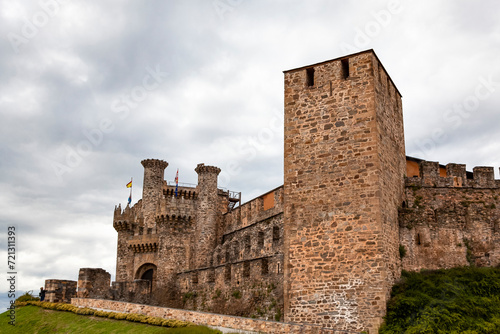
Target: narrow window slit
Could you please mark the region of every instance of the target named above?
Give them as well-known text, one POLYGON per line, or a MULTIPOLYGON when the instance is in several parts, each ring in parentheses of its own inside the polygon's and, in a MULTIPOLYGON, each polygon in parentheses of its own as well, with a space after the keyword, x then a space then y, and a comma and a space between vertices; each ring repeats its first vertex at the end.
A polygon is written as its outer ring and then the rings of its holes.
POLYGON ((347 79, 349 76, 350 75, 349 70, 349 59, 342 59, 341 61, 342 69, 343 79, 347 79))
POLYGON ((314 68, 309 68, 307 69, 306 70, 306 84, 309 88, 310 87, 314 86, 314 72, 315 72, 314 68))

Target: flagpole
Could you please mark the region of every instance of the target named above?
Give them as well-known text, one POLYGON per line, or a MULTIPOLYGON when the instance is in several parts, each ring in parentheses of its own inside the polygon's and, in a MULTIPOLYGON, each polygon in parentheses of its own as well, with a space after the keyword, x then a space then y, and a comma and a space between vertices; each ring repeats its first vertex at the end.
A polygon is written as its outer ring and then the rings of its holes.
MULTIPOLYGON (((133 182, 133 177, 131 177, 131 185, 130 190, 131 188, 130 193, 130 200, 132 198, 131 195, 132 197, 133 182)), ((131 200, 130 203, 131 205, 131 200)))

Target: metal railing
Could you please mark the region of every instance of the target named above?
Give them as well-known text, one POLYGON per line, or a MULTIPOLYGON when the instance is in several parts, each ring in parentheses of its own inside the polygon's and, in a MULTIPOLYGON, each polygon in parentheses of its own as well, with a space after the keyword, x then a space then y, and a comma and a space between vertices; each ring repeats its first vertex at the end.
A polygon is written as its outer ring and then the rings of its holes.
MULTIPOLYGON (((197 186, 196 184, 184 183, 179 182, 178 184, 180 188, 181 187, 196 188, 197 186)), ((175 181, 168 181, 167 184, 169 186, 176 186, 176 185, 175 181)))

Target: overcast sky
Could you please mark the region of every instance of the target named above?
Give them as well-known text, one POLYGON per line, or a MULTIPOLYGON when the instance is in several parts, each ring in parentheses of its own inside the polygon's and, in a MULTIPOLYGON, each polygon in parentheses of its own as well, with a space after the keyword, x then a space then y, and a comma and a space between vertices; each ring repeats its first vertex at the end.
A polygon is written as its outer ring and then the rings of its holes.
MULTIPOLYGON (((244 202, 283 184, 283 71, 373 48, 402 94, 405 125, 406 155, 444 163, 466 163, 468 171, 477 165, 495 166, 497 178, 500 164, 500 26, 498 1, 417 1, 401 3, 397 1, 279 1, 237 0, 175 1, 0 1, 0 223, 0 253, 4 275, 7 271, 6 262, 7 226, 16 226, 16 250, 17 290, 38 290, 47 278, 76 280, 80 267, 100 267, 110 272, 114 281, 117 235, 112 226, 113 207, 128 200, 127 182, 134 177, 133 202, 141 198, 143 170, 140 161, 146 158, 158 158, 169 162, 164 178, 172 182, 178 167, 180 182, 197 183, 195 168, 199 162, 221 167, 220 186, 242 192, 244 202)), ((5 303, 6 280, 1 278, 0 294, 5 303)))

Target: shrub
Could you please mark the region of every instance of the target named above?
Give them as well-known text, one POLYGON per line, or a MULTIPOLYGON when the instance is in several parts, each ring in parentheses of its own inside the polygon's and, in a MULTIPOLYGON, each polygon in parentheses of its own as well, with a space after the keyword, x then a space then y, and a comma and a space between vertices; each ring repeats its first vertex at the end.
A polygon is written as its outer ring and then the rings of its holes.
POLYGON ((22 295, 15 300, 17 306, 17 303, 31 301, 39 301, 39 298, 32 295, 32 290, 29 291, 24 293, 26 294, 22 295))
POLYGON ((236 291, 233 291, 232 295, 235 299, 239 299, 243 296, 241 296, 241 292, 239 290, 235 290, 236 291))
POLYGON ((412 272, 402 272, 402 283, 394 285, 387 307, 387 313, 384 324, 380 328, 381 334, 395 333, 500 333, 500 268, 483 268, 465 267, 443 270, 412 272))
POLYGON ((404 245, 400 245, 399 247, 399 251, 400 259, 402 260, 403 258, 406 254, 406 249, 404 245))

